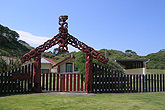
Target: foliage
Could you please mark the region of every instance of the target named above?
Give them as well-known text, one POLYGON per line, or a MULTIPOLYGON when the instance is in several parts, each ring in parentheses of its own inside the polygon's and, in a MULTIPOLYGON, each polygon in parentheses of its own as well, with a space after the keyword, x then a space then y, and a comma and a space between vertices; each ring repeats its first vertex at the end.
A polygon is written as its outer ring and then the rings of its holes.
POLYGON ((5 37, 0 35, 0 56, 6 56, 15 57, 19 57, 30 51, 32 49, 28 49, 30 48, 21 44, 17 41, 10 38, 5 37))
POLYGON ((53 52, 51 52, 55 55, 58 55, 65 54, 69 53, 69 51, 63 52, 61 52, 57 49, 59 48, 54 48, 53 52))
POLYGON ((28 43, 22 40, 18 40, 19 43, 25 46, 30 46, 28 43))
MULTIPOLYGON (((75 58, 76 56, 75 60, 75 64, 79 69, 79 73, 84 74, 85 74, 85 58, 86 54, 82 52, 77 52, 79 53, 75 54, 75 58)), ((123 72, 122 66, 121 68, 117 63, 116 63, 112 60, 108 60, 110 61, 106 64, 104 64, 100 62, 96 59, 93 59, 93 63, 95 63, 102 66, 107 67, 112 70, 114 70, 118 72, 123 72)))
POLYGON ((0 66, 0 73, 3 73, 16 68, 20 67, 22 64, 19 60, 15 59, 15 60, 8 58, 6 60, 2 57, 0 57, 0 63, 1 61, 0 66))
POLYGON ((152 69, 165 69, 165 51, 162 50, 164 49, 160 50, 160 51, 156 53, 152 53, 146 56, 147 59, 151 59, 150 60, 147 64, 147 68, 152 69))
POLYGON ((0 24, 0 35, 2 36, 6 36, 4 37, 10 38, 16 40, 18 40, 19 36, 20 35, 16 32, 12 30, 7 27, 3 26, 0 24))

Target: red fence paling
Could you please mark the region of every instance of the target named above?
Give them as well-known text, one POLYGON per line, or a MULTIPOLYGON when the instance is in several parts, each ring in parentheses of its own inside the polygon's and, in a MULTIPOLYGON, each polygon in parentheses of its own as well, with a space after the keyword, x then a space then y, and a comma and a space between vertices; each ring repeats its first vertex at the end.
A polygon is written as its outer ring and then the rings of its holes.
POLYGON ((84 88, 83 83, 83 76, 84 78, 83 74, 73 73, 64 74, 54 73, 44 73, 41 75, 42 79, 41 77, 42 81, 41 83, 42 85, 42 90, 53 91, 84 91, 83 86, 84 88))
POLYGON ((144 74, 136 75, 125 75, 111 70, 106 67, 101 66, 96 64, 93 64, 93 75, 94 79, 93 86, 93 91, 96 93, 126 93, 143 92, 158 92, 165 91, 165 75, 163 74, 154 74, 142 75, 144 74))

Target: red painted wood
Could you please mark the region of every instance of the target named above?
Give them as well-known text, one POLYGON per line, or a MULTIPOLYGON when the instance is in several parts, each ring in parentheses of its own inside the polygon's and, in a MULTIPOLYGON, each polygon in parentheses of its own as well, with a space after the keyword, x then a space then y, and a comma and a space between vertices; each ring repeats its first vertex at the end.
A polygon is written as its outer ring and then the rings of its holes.
POLYGON ((69 74, 67 74, 66 81, 66 91, 68 91, 69 79, 69 74))
POLYGON ((62 89, 63 83, 63 74, 60 74, 60 91, 64 90, 62 89))
POLYGON ((63 88, 62 86, 63 89, 61 90, 65 91, 65 74, 63 74, 63 88))
POLYGON ((42 90, 44 90, 45 89, 44 84, 45 86, 45 74, 43 72, 42 83, 42 90))
POLYGON ((74 74, 74 91, 76 91, 76 74, 74 74))
POLYGON ((52 73, 50 73, 50 78, 49 82, 50 80, 49 85, 49 89, 51 92, 52 86, 52 73))
POLYGON ((76 75, 78 76, 77 79, 77 91, 80 91, 79 87, 80 89, 80 74, 76 75))
POLYGON ((53 91, 55 91, 55 73, 53 73, 53 91))
MULTIPOLYGON (((28 79, 28 93, 30 90, 30 79, 28 79)), ((28 66, 28 74, 30 74, 30 63, 28 66)))
POLYGON ((48 73, 46 73, 46 90, 48 90, 48 73))
POLYGON ((83 74, 81 74, 81 91, 83 91, 83 74))
POLYGON ((57 74, 57 91, 59 91, 59 74, 57 74))
POLYGON ((72 74, 70 74, 70 91, 72 91, 72 74))

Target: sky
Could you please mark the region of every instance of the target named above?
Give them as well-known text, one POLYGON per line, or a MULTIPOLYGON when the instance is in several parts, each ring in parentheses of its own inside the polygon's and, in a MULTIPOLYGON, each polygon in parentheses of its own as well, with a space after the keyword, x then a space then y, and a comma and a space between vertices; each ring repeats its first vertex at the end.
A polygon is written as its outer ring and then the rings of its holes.
MULTIPOLYGON (((58 17, 61 15, 68 15, 68 29, 69 33, 83 42, 97 50, 100 49, 108 49, 119 50, 125 52, 125 50, 130 49, 134 51, 139 55, 144 56, 151 53, 155 53, 160 50, 165 48, 165 0, 0 0, 0 24, 9 27, 9 28, 18 32, 21 40, 24 40, 32 46, 35 47, 43 43, 47 40, 58 34, 58 17)), ((68 51, 77 51, 76 49, 70 46, 68 51)))

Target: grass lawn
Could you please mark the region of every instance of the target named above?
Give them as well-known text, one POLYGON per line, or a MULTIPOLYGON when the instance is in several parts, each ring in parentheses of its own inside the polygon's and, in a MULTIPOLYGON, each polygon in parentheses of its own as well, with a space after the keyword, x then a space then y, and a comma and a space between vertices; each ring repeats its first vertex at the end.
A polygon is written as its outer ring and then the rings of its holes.
POLYGON ((105 94, 97 94, 93 96, 55 96, 47 95, 39 94, 41 95, 35 94, 25 94, 21 95, 1 96, 0 99, 0 110, 37 110, 35 109, 44 110, 93 110, 137 110, 141 109, 146 110, 163 110, 165 107, 165 93, 142 93, 122 94, 116 94, 109 93, 105 94))
POLYGON ((165 70, 161 69, 147 69, 147 74, 165 74, 165 70))

